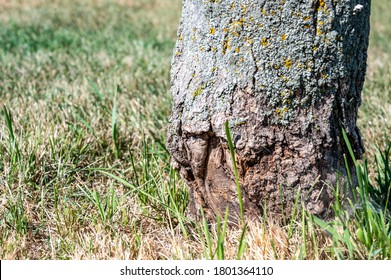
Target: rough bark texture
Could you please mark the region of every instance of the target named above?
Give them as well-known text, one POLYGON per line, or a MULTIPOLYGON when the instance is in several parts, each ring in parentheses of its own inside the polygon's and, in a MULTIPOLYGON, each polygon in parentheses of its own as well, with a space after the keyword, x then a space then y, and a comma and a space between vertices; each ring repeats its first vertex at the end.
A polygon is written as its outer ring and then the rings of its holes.
POLYGON ((361 156, 364 150, 356 122, 366 68, 369 28, 370 0, 244 0, 240 1, 224 0, 183 0, 183 12, 172 64, 172 92, 174 103, 168 131, 168 148, 172 156, 173 167, 179 169, 189 188, 191 197, 190 212, 197 217, 201 207, 205 210, 207 217, 212 219, 216 213, 224 212, 228 205, 232 217, 238 215, 239 207, 232 166, 223 123, 228 119, 233 137, 246 215, 260 216, 266 206, 269 213, 290 212, 296 195, 299 189, 302 201, 312 213, 324 217, 329 216, 332 197, 331 186, 335 185, 339 173, 342 179, 346 173, 342 156, 347 150, 341 134, 341 126, 346 130, 357 158, 361 156))

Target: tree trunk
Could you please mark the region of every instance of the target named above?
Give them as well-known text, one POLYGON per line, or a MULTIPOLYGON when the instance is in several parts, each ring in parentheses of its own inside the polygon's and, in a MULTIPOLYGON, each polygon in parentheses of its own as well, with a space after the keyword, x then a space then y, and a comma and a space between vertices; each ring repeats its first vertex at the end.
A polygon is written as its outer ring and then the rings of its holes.
POLYGON ((233 137, 245 212, 249 216, 261 216, 265 206, 268 213, 279 214, 292 211, 296 195, 299 191, 301 200, 309 211, 321 217, 329 216, 333 192, 332 187, 347 175, 343 158, 346 148, 341 132, 343 127, 349 138, 356 157, 360 158, 364 149, 356 122, 366 68, 369 28, 370 0, 241 0, 183 0, 183 12, 172 64, 172 93, 174 100, 173 110, 168 129, 168 148, 172 156, 172 162, 188 185, 190 194, 190 213, 198 218, 202 207, 209 220, 229 207, 231 218, 239 215, 239 206, 232 165, 224 125, 228 121, 233 137))

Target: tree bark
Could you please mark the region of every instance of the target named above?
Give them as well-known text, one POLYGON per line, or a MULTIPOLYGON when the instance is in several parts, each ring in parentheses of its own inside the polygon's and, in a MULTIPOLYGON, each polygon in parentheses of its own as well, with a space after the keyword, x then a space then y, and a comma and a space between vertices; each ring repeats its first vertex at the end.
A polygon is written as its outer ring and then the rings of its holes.
POLYGON ((210 220, 217 213, 224 213, 227 206, 233 219, 239 215, 239 206, 232 165, 223 124, 228 120, 233 138, 245 211, 248 216, 261 216, 265 206, 268 213, 279 214, 291 212, 298 192, 303 203, 309 211, 321 217, 329 217, 333 191, 331 186, 345 181, 346 171, 343 158, 346 148, 340 129, 345 129, 357 158, 361 157, 364 150, 359 131, 356 125, 357 112, 361 102, 361 93, 365 76, 369 30, 370 0, 244 0, 240 1, 224 0, 183 0, 183 11, 171 68, 172 88, 174 103, 168 129, 168 148, 171 154, 173 167, 178 169, 189 188, 190 198, 190 213, 198 218, 202 207, 210 220))

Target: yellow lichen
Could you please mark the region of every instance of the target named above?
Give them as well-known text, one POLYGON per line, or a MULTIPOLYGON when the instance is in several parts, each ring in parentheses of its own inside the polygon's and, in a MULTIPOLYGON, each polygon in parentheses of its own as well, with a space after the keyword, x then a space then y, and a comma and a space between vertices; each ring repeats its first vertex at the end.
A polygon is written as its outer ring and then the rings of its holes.
POLYGON ((239 53, 240 52, 240 48, 238 47, 236 47, 235 50, 236 53, 239 53))
MULTIPOLYGON (((290 79, 289 78, 284 76, 283 74, 280 78, 283 82, 289 82, 290 79)), ((282 92, 281 95, 285 95, 285 92, 282 92)))
POLYGON ((322 29, 321 31, 318 27, 316 31, 316 32, 318 36, 322 35, 323 34, 322 29))
POLYGON ((284 42, 287 38, 287 35, 285 34, 281 35, 282 42, 283 40, 284 42))
POLYGON ((318 12, 322 11, 320 10, 323 9, 326 13, 327 11, 325 1, 326 0, 319 0, 319 5, 318 12))
POLYGON ((225 54, 227 50, 230 50, 231 48, 231 42, 229 37, 225 39, 223 43, 223 48, 222 53, 225 54))
POLYGON ((285 67, 289 69, 290 68, 291 68, 293 64, 291 59, 287 59, 283 62, 285 63, 285 67))
POLYGON ((216 30, 215 29, 213 26, 211 29, 210 27, 210 34, 213 35, 214 35, 216 30))
POLYGON ((241 10, 242 8, 242 13, 245 14, 247 13, 247 6, 243 4, 240 4, 241 10))
POLYGON ((238 20, 232 21, 231 26, 232 29, 240 29, 246 21, 246 19, 242 17, 243 18, 241 18, 238 20))
POLYGON ((196 39, 196 36, 197 28, 193 28, 192 32, 193 30, 193 34, 192 39, 195 43, 196 39))
POLYGON ((246 42, 250 44, 251 46, 254 42, 254 39, 250 39, 249 36, 246 36, 246 42))
POLYGON ((267 39, 268 38, 262 38, 261 41, 261 45, 265 46, 269 46, 270 44, 267 39))

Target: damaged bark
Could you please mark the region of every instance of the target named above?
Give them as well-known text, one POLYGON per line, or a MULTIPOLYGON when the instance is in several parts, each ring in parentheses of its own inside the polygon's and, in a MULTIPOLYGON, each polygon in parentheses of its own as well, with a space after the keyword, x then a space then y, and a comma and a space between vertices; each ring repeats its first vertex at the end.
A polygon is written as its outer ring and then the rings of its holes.
POLYGON ((168 148, 172 157, 172 163, 189 186, 190 200, 189 213, 198 218, 202 207, 208 219, 213 220, 216 213, 223 213, 228 205, 232 220, 239 216, 239 206, 233 168, 223 125, 228 120, 233 137, 245 212, 247 216, 256 217, 262 215, 264 206, 269 214, 290 214, 298 191, 303 204, 311 212, 323 218, 330 216, 330 204, 333 198, 332 186, 345 181, 346 173, 343 157, 346 147, 340 129, 345 129, 357 158, 361 157, 364 149, 356 122, 366 68, 369 28, 370 0, 283 0, 277 1, 183 0, 183 11, 173 58, 171 74, 174 103, 168 129, 168 148))

